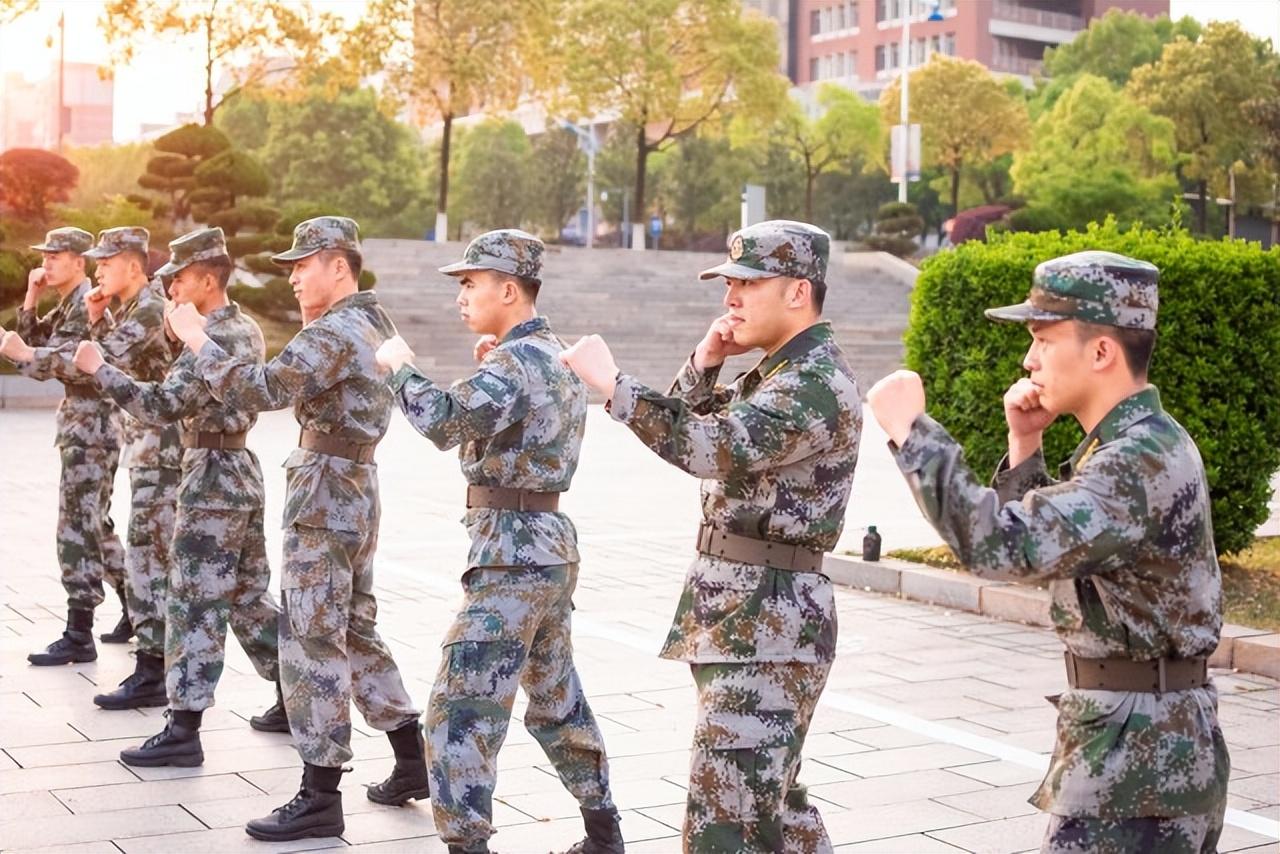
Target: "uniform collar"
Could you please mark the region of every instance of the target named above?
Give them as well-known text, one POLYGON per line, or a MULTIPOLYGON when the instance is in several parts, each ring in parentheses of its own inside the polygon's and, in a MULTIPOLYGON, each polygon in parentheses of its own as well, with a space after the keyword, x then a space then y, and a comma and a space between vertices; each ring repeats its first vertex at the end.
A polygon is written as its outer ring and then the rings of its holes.
POLYGON ((231 302, 227 305, 216 309, 209 314, 207 318, 209 322, 219 322, 233 318, 239 315, 240 310, 238 304, 231 302))
POLYGON ((1149 417, 1163 413, 1159 392, 1155 386, 1148 384, 1144 388, 1121 401, 1110 410, 1078 446, 1069 463, 1073 470, 1083 464, 1094 452, 1098 447, 1113 441, 1123 434, 1131 427, 1149 417))
POLYGON ((765 358, 757 366, 755 370, 764 378, 789 363, 799 360, 814 350, 833 340, 833 330, 830 321, 820 321, 798 333, 772 355, 765 358))
POLYGON ((516 325, 505 334, 500 343, 505 343, 519 339, 549 328, 548 320, 543 316, 535 316, 535 317, 516 325))

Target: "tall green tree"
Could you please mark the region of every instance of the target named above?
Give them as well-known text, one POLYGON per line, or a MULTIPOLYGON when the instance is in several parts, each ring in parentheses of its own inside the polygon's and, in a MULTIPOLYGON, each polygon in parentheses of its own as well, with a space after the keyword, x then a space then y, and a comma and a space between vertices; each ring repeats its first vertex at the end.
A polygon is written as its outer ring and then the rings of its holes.
POLYGON ((455 200, 459 226, 469 224, 479 230, 521 226, 527 216, 533 148, 520 124, 510 120, 490 119, 467 130, 459 142, 457 170, 458 188, 455 200))
POLYGON ((586 157, 580 147, 577 135, 566 128, 549 128, 532 139, 532 168, 529 177, 529 215, 545 233, 557 239, 571 216, 583 206, 586 181, 586 157))
POLYGON ((1079 74, 1088 74, 1104 78, 1118 86, 1126 85, 1134 69, 1160 60, 1164 46, 1179 37, 1194 41, 1201 35, 1201 25, 1187 15, 1175 22, 1167 16, 1149 17, 1136 12, 1112 8, 1100 17, 1090 21, 1089 26, 1072 41, 1055 48, 1046 49, 1044 57, 1044 71, 1051 79, 1064 79, 1079 74))
POLYGON ((1165 46, 1159 61, 1135 70, 1127 88, 1131 96, 1155 113, 1173 120, 1178 151, 1186 155, 1181 167, 1181 176, 1198 190, 1197 225, 1202 234, 1207 228, 1209 194, 1226 195, 1229 172, 1240 163, 1246 168, 1259 166, 1265 129, 1250 122, 1245 103, 1272 89, 1280 60, 1270 42, 1255 39, 1234 23, 1213 22, 1207 25, 1199 41, 1178 38, 1165 46))
POLYGON ((647 178, 650 156, 671 146, 674 141, 731 111, 769 122, 783 105, 787 83, 777 71, 778 55, 775 23, 758 15, 744 12, 740 0, 574 0, 563 5, 563 17, 552 32, 554 62, 550 64, 552 105, 575 115, 613 114, 633 132, 633 203, 637 223, 649 213, 647 178))
POLYGON ((136 182, 142 187, 168 196, 170 214, 175 225, 186 222, 191 214, 191 195, 197 188, 196 168, 231 148, 230 142, 225 135, 214 126, 188 124, 162 135, 153 142, 154 154, 147 162, 145 170, 136 182))
POLYGON ((664 210, 674 223, 670 240, 664 233, 663 245, 673 245, 672 240, 682 239, 686 248, 693 249, 708 246, 719 249, 726 234, 737 227, 740 217, 740 193, 751 165, 733 151, 727 136, 691 135, 682 139, 666 153, 660 192, 665 204, 664 210))
MULTIPOLYGON (((953 213, 958 210, 961 176, 967 166, 987 164, 1002 155, 1019 149, 1025 142, 1029 127, 1026 103, 1011 94, 985 67, 974 61, 934 53, 927 64, 910 73, 910 122, 921 124, 923 167, 940 166, 950 178, 950 202, 953 213)), ((881 95, 880 108, 885 126, 899 122, 900 79, 896 79, 881 95)))

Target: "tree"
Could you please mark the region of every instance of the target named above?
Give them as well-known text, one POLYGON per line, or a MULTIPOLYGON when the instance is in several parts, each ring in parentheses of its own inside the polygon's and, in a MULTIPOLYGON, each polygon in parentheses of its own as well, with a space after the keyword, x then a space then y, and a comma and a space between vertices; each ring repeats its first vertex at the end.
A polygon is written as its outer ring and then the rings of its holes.
POLYGON ((506 227, 519 227, 526 217, 528 190, 527 180, 531 171, 532 147, 520 124, 510 120, 491 119, 467 130, 459 142, 457 172, 459 185, 456 200, 459 224, 469 223, 481 230, 506 227))
POLYGON ((573 214, 583 205, 586 180, 586 158, 579 146, 577 135, 566 128, 549 128, 532 140, 532 169, 529 178, 529 215, 546 233, 558 239, 563 228, 573 214))
MULTIPOLYGON (((1015 150, 1023 144, 1028 128, 1026 104, 1014 97, 980 63, 934 53, 926 65, 910 73, 910 122, 922 124, 922 151, 924 166, 938 165, 950 176, 950 199, 952 212, 958 211, 961 175, 966 166, 987 164, 1001 155, 1015 150)), ((900 79, 896 79, 880 96, 881 117, 887 126, 899 122, 900 79)))
MULTIPOLYGON (((804 220, 813 221, 815 184, 820 176, 829 172, 847 169, 853 161, 876 163, 881 160, 883 148, 879 109, 848 89, 831 84, 823 84, 818 90, 812 111, 798 101, 788 99, 779 122, 763 129, 764 133, 787 148, 804 173, 804 220)), ((740 117, 736 123, 740 127, 744 124, 753 129, 761 127, 740 117)))
POLYGON ((0 205, 11 210, 15 216, 43 223, 47 221, 49 205, 67 201, 78 180, 79 170, 69 161, 57 154, 39 149, 13 148, 0 154, 0 205))
POLYGON ((1125 225, 1140 220, 1154 226, 1167 220, 1170 203, 1179 190, 1174 171, 1178 162, 1172 121, 1152 114, 1104 79, 1085 74, 1034 125, 1032 144, 1017 154, 1012 170, 1016 192, 1028 198, 1031 206, 1056 219, 1056 227, 1081 229, 1112 214, 1125 225))
POLYGON ((138 178, 138 184, 146 189, 169 195, 172 218, 175 224, 184 222, 191 214, 191 194, 197 187, 196 171, 198 166, 230 148, 230 141, 219 129, 209 126, 187 124, 157 138, 153 144, 156 153, 147 163, 145 172, 138 178))
POLYGON ((550 73, 559 84, 553 87, 552 104, 576 115, 612 113, 632 131, 633 209, 637 223, 648 214, 646 179, 649 156, 667 148, 677 139, 730 111, 768 123, 783 105, 787 83, 777 72, 778 58, 775 24, 756 14, 743 12, 740 0, 573 0, 554 29, 555 49, 550 73))
POLYGON ((1078 34, 1073 41, 1044 51, 1044 73, 1052 79, 1059 80, 1081 74, 1089 74, 1104 78, 1118 86, 1126 85, 1134 69, 1160 60, 1164 45, 1180 37, 1194 42, 1201 35, 1201 25, 1187 15, 1175 22, 1165 15, 1153 18, 1134 12, 1112 8, 1099 18, 1094 18, 1086 29, 1078 34))
POLYGON ((671 235, 663 234, 664 245, 677 245, 675 241, 683 237, 685 248, 720 250, 727 233, 738 226, 740 218, 740 193, 751 165, 742 157, 735 155, 727 138, 721 135, 691 135, 683 138, 666 153, 663 174, 659 189, 666 208, 674 223, 671 235))
POLYGON ((1251 166, 1257 163, 1265 130, 1250 122, 1244 105, 1263 92, 1272 91, 1279 61, 1269 41, 1255 40, 1235 23, 1214 22, 1207 25, 1201 38, 1194 42, 1181 37, 1166 45, 1159 61, 1135 70, 1127 89, 1135 99, 1155 113, 1173 120, 1178 150, 1186 155, 1180 174, 1200 191, 1197 207, 1198 230, 1203 233, 1207 229, 1208 193, 1226 194, 1229 172, 1239 161, 1251 166))
POLYGON ((925 224, 913 204, 893 201, 882 205, 877 212, 873 234, 868 236, 865 241, 871 249, 888 252, 899 257, 905 257, 912 254, 917 248, 914 238, 922 233, 925 224))
POLYGON ((215 102, 214 89, 215 68, 233 72, 241 89, 263 80, 272 72, 287 69, 292 76, 305 76, 308 69, 322 66, 328 40, 341 30, 341 20, 332 14, 314 14, 309 3, 292 0, 107 0, 100 21, 104 35, 117 51, 118 61, 128 63, 141 42, 151 38, 180 37, 200 42, 205 80, 204 125, 212 126, 215 112, 226 96, 215 102), (278 61, 281 51, 292 53, 291 61, 282 63, 278 61), (232 65, 237 59, 248 63, 238 68, 232 65))
POLYGON ((404 237, 422 237, 428 215, 430 189, 426 175, 427 155, 413 131, 387 114, 373 89, 351 89, 331 95, 323 87, 312 87, 301 99, 270 97, 264 145, 252 151, 273 181, 270 202, 284 210, 292 204, 319 205, 327 213, 340 212, 359 220, 364 234, 404 237))

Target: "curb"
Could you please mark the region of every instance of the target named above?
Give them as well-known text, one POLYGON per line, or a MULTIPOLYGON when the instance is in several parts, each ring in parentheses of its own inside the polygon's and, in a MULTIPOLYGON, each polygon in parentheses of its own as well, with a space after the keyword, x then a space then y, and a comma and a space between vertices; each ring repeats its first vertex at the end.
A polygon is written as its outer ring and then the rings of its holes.
MULTIPOLYGON (((942 570, 892 558, 884 558, 876 562, 867 562, 856 556, 827 554, 822 571, 834 582, 846 586, 987 616, 994 619, 1052 628, 1048 590, 1002 582, 982 580, 964 573, 942 570)), ((1223 624, 1220 644, 1210 658, 1210 666, 1280 679, 1280 634, 1233 624, 1223 624)))

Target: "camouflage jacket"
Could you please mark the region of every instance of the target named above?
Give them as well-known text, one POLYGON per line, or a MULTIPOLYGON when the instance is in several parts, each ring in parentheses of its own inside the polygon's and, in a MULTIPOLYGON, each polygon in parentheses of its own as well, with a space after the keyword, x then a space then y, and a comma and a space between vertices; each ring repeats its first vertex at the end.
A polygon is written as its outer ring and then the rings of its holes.
MULTIPOLYGON (((159 279, 152 279, 128 302, 121 306, 118 316, 108 312, 90 328, 91 337, 101 346, 106 363, 143 382, 154 382, 162 379, 174 361, 175 347, 166 335, 164 322, 165 292, 159 279)), ((126 413, 123 418, 122 429, 125 446, 120 465, 127 468, 180 470, 182 456, 181 433, 177 424, 149 425, 126 413)))
MULTIPOLYGON (((538 317, 514 327, 486 357, 477 373, 443 390, 410 366, 403 366, 388 382, 411 425, 443 450, 460 445, 460 461, 468 484, 557 492, 566 492, 578 464, 587 410, 587 393, 584 384, 558 361, 563 345, 551 331, 545 318, 538 317)), ((542 567, 579 562, 576 529, 564 512, 543 513, 477 508, 468 510, 464 519, 472 540, 467 567, 486 566, 542 567)))
MULTIPOLYGON (((704 521, 730 533, 826 551, 834 547, 842 530, 858 452, 862 421, 859 388, 828 322, 809 327, 728 387, 715 386, 718 369, 701 372, 688 362, 666 397, 621 374, 610 405, 611 413, 663 459, 703 480, 701 493, 704 521)), ((691 568, 662 656, 694 662, 763 661, 828 662, 834 657, 836 622, 831 582, 822 574, 770 569, 699 555, 691 568)))
POLYGON ((89 378, 75 367, 72 360, 79 342, 90 337, 88 315, 84 300, 91 287, 90 280, 86 279, 60 300, 57 306, 42 318, 37 318, 35 310, 19 310, 16 330, 26 343, 36 349, 33 361, 19 367, 24 375, 40 380, 59 379, 67 389, 67 395, 58 407, 56 421, 56 444, 60 447, 81 446, 117 449, 121 445, 119 412, 115 405, 98 391, 89 378))
MULTIPOLYGON (((204 378, 214 397, 238 411, 257 412, 292 407, 301 428, 321 432, 352 443, 374 444, 384 436, 391 418, 392 396, 374 359, 377 348, 396 333, 393 323, 370 290, 345 297, 298 332, 277 357, 264 364, 254 356, 228 354, 215 340, 206 344, 196 358, 196 371, 204 378)), ((380 512, 376 465, 298 448, 285 460, 287 487, 283 523, 345 531, 376 532, 380 512)))
MULTIPOLYGON (((196 356, 185 348, 161 382, 140 383, 111 365, 105 365, 94 375, 97 382, 122 408, 141 423, 159 426, 179 421, 190 436, 198 432, 236 433, 248 430, 257 420, 256 413, 236 409, 215 399, 196 369, 196 356)), ((178 503, 185 507, 220 510, 242 510, 262 507, 264 500, 263 476, 258 460, 251 450, 189 448, 184 451, 178 503)), ((261 364, 266 349, 259 325, 232 304, 209 314, 205 333, 233 358, 245 358, 261 364)))
MULTIPOLYGON (((1011 469, 1003 462, 990 489, 980 485, 964 461, 961 447, 928 415, 918 419, 896 456, 922 510, 967 568, 982 578, 1048 584, 1052 598, 1051 617, 1068 650, 1081 657, 1144 660, 1209 656, 1217 646, 1221 624, 1221 582, 1214 544, 1207 482, 1199 452, 1183 428, 1163 410, 1157 390, 1150 386, 1118 404, 1086 437, 1054 482, 1039 453, 1011 469)), ((1217 692, 1211 687, 1162 694, 1068 689, 1059 700, 1058 739, 1048 775, 1032 802, 1051 813, 1109 819, 1202 814, 1215 810, 1225 798, 1229 759, 1217 724, 1217 692)))

